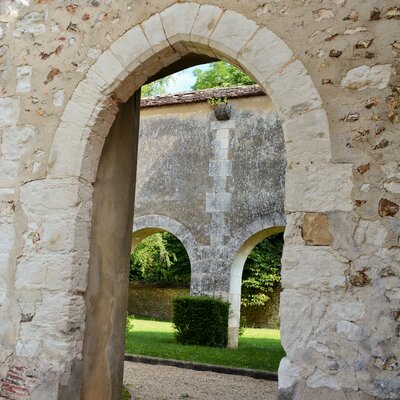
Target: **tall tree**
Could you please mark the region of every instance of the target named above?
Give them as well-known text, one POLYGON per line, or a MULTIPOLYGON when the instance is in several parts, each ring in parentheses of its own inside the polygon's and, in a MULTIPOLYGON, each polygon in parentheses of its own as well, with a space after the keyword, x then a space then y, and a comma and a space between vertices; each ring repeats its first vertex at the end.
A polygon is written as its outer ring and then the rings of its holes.
POLYGON ((209 68, 204 70, 196 69, 193 72, 196 78, 196 82, 192 87, 193 90, 221 87, 230 87, 242 85, 251 85, 256 83, 255 81, 238 68, 226 62, 219 61, 210 64, 209 68))
POLYGON ((167 232, 162 233, 157 233, 150 236, 142 241, 131 255, 130 281, 149 283, 165 283, 174 284, 181 283, 185 284, 190 283, 190 276, 191 270, 189 258, 183 244, 173 235, 167 232))
POLYGON ((281 261, 283 246, 283 234, 275 234, 261 241, 252 251, 246 260, 242 276, 242 299, 241 301, 244 306, 251 305, 264 305, 269 299, 268 293, 272 292, 276 288, 280 287, 281 275, 281 261))
POLYGON ((167 76, 165 77, 160 79, 152 82, 148 84, 142 86, 141 90, 141 94, 142 98, 156 96, 158 95, 165 94, 169 83, 172 78, 173 80, 173 76, 167 76))

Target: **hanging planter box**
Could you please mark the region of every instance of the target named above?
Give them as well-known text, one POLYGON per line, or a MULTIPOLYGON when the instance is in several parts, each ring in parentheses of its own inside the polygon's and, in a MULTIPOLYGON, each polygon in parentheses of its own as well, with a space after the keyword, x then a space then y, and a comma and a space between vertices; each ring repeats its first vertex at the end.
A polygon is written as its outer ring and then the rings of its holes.
POLYGON ((214 112, 216 119, 220 121, 227 120, 229 120, 231 116, 231 105, 228 103, 226 98, 210 98, 208 101, 212 108, 214 112))
POLYGON ((214 106, 213 107, 214 113, 216 117, 216 119, 220 121, 225 120, 229 120, 231 116, 231 105, 227 103, 221 103, 214 106))

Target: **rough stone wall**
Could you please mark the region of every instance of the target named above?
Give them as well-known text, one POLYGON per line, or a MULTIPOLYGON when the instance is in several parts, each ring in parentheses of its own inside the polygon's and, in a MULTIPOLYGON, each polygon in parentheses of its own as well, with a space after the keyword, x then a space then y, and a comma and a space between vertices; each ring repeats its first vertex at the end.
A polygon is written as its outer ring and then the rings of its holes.
POLYGON ((143 238, 155 228, 164 229, 176 234, 187 247, 191 263, 191 293, 221 297, 231 301, 229 345, 233 347, 237 345, 240 316, 240 293, 242 269, 247 256, 239 257, 240 248, 252 235, 264 233, 252 244, 253 248, 262 239, 272 233, 267 229, 285 226, 285 219, 283 215, 285 159, 282 127, 270 99, 256 87, 210 90, 171 96, 163 96, 157 99, 142 101, 138 164, 134 230, 134 244, 137 236, 143 238), (212 108, 207 101, 207 92, 210 97, 227 97, 231 112, 230 121, 217 121, 212 108), (232 284, 232 278, 235 261, 240 258, 241 262, 236 273, 238 279, 232 284), (166 221, 179 222, 180 227, 177 232, 166 221), (184 237, 189 233, 192 238, 192 243, 185 243, 184 237), (232 303, 232 296, 236 296, 239 300, 232 303))
POLYGON ((59 399, 59 387, 71 384, 71 372, 82 355, 85 312, 84 299, 89 253, 92 185, 104 140, 117 110, 114 104, 125 100, 152 74, 190 51, 181 40, 192 42, 194 50, 211 53, 241 65, 261 83, 277 106, 285 135, 287 164, 285 209, 287 220, 281 312, 282 339, 287 355, 279 371, 281 397, 295 399, 399 399, 399 350, 400 271, 399 236, 400 173, 399 168, 399 3, 391 0, 254 1, 208 0, 214 7, 198 6, 203 0, 164 10, 176 2, 169 0, 67 3, 60 1, 4 1, 0 3, 0 120, 1 142, 0 184, 0 354, 1 396, 6 398, 59 399), (160 12, 164 31, 157 29, 160 12), (133 27, 147 20, 138 30, 133 27), (161 59, 151 58, 155 51, 161 59))
MULTIPOLYGON (((251 234, 251 225, 258 221, 260 231, 271 226, 262 226, 263 221, 283 213, 284 178, 285 160, 282 128, 269 98, 264 96, 229 99, 232 111, 230 121, 217 122, 212 109, 207 102, 155 107, 142 109, 139 139, 137 182, 135 205, 135 219, 140 220, 140 228, 164 228, 162 221, 157 225, 156 216, 168 217, 186 227, 193 237, 196 249, 188 249, 192 257, 192 291, 204 294, 219 292, 229 294, 230 271, 232 260, 239 247, 232 247, 231 238, 244 230, 250 232, 242 238, 243 243, 251 234), (224 126, 218 131, 217 126, 224 126)), ((134 222, 134 230, 138 229, 134 222)))

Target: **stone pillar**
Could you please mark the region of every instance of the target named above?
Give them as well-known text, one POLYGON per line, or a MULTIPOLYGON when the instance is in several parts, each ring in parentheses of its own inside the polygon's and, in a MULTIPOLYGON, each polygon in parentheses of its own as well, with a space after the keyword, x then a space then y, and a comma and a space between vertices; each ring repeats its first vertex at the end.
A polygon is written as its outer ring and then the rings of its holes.
MULTIPOLYGON (((96 399, 119 400, 121 392, 123 372, 125 321, 127 306, 129 257, 130 253, 136 168, 140 94, 140 90, 126 103, 120 106, 119 112, 107 138, 103 150, 94 187, 92 227, 88 287, 85 294, 86 312, 86 325, 83 352, 83 365, 81 399, 87 400, 96 399)), ((61 399, 72 399, 69 388, 61 399)))

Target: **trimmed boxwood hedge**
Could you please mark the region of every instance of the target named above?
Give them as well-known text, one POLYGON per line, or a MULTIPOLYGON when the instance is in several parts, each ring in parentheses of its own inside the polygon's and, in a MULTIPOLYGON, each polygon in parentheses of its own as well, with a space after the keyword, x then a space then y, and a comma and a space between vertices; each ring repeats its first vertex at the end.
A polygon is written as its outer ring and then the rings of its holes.
POLYGON ((201 345, 215 347, 226 347, 228 340, 228 327, 229 303, 214 298, 199 296, 184 296, 173 299, 173 321, 175 329, 175 335, 178 342, 182 344, 201 345))

